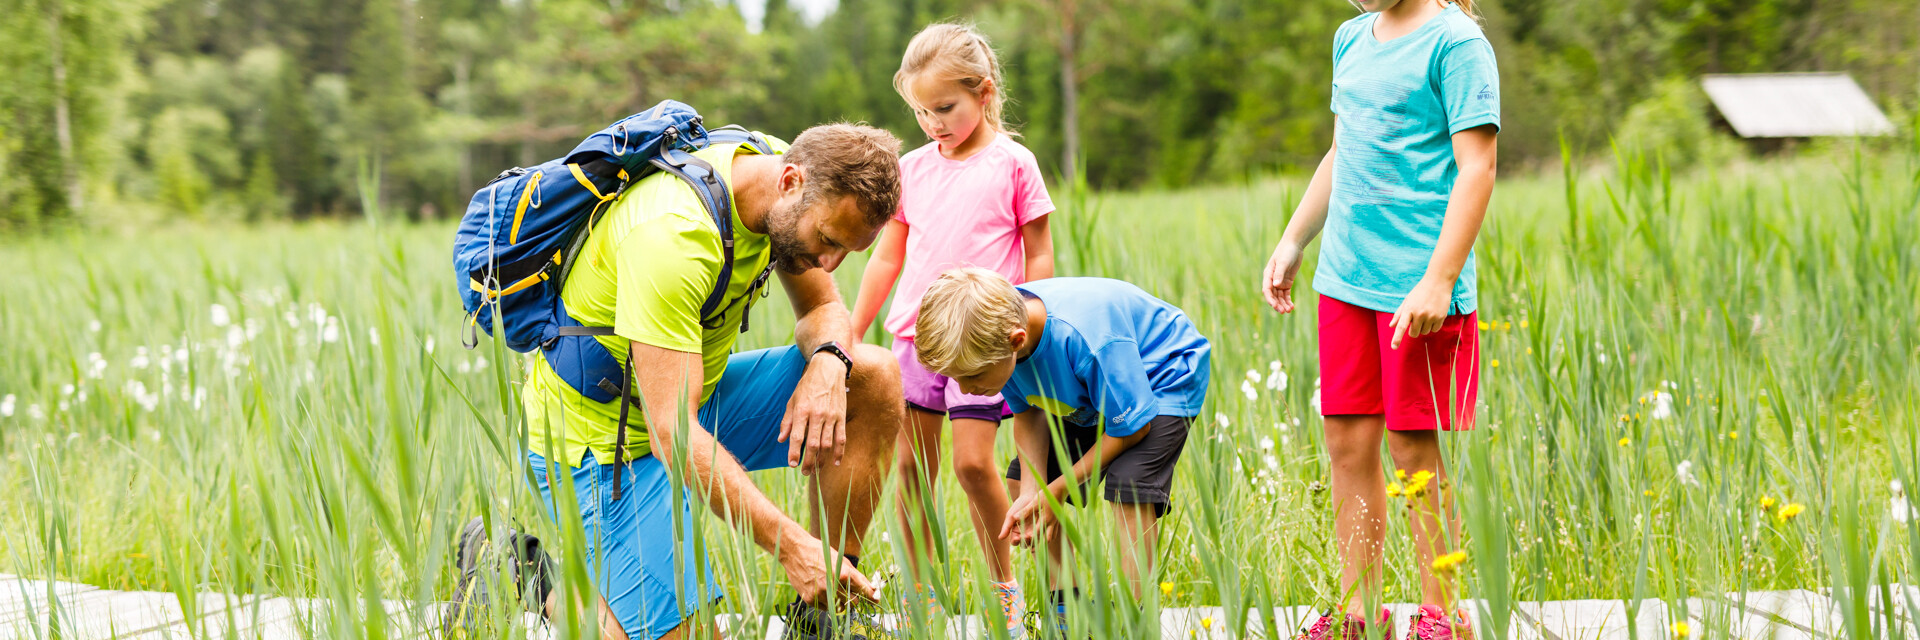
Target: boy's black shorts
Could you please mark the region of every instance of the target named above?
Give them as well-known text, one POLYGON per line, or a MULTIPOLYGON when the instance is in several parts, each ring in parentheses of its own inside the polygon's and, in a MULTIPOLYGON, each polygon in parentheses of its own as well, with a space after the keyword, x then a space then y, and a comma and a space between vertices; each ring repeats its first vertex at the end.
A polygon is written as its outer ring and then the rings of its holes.
MULTIPOLYGON (((1175 464, 1182 453, 1192 418, 1162 415, 1154 418, 1148 423, 1146 436, 1134 446, 1121 453, 1103 470, 1104 496, 1109 502, 1128 504, 1153 504, 1157 515, 1164 515, 1168 509, 1175 464)), ((1101 434, 1100 429, 1063 425, 1064 443, 1069 460, 1077 460, 1098 444, 1101 434)), ((1061 476, 1060 459, 1056 453, 1048 456, 1048 481, 1061 476)), ((1017 458, 1009 466, 1006 477, 1015 481, 1022 480, 1020 462, 1017 458)))

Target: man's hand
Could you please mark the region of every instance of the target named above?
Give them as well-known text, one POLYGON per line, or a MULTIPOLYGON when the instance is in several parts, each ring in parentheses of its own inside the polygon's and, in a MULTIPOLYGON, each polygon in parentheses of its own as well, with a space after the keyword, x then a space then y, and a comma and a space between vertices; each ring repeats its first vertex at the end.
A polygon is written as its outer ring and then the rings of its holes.
POLYGON ((800 466, 803 474, 809 475, 830 457, 836 467, 845 451, 848 371, 844 362, 829 353, 814 353, 789 402, 782 422, 778 441, 790 443, 789 466, 800 466))
POLYGON ((779 549, 779 560, 789 580, 803 601, 814 606, 824 608, 829 604, 830 594, 836 594, 839 602, 848 602, 849 596, 869 602, 878 601, 878 591, 867 578, 835 551, 830 556, 822 541, 803 531, 795 531, 779 549), (830 557, 838 559, 837 571, 830 572, 826 560, 830 557))
POLYGON ((1429 276, 1423 279, 1408 295, 1395 313, 1389 324, 1395 329, 1390 345, 1394 350, 1399 347, 1403 337, 1417 338, 1438 331, 1446 319, 1451 306, 1453 282, 1429 276))
POLYGON ((1049 540, 1054 537, 1056 527, 1054 515, 1047 505, 1045 496, 1039 490, 1023 490, 1021 496, 1010 506, 1000 532, 999 537, 1017 546, 1027 546, 1042 540, 1049 540))
POLYGON ((1263 273, 1261 291, 1267 303, 1275 310, 1281 313, 1290 313, 1296 308, 1292 297, 1295 280, 1302 258, 1302 248, 1291 240, 1283 239, 1277 245, 1263 273))

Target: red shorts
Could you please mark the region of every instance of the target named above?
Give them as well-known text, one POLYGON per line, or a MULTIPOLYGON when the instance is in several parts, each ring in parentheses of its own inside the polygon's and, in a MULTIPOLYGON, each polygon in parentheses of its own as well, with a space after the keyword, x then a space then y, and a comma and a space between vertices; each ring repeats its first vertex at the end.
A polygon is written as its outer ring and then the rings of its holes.
POLYGON ((1404 337, 1398 350, 1390 348, 1394 329, 1389 323, 1394 314, 1360 307, 1321 295, 1318 307, 1319 350, 1321 361, 1321 415, 1384 415, 1388 430, 1462 430, 1472 428, 1477 397, 1479 361, 1477 313, 1449 316, 1438 331, 1418 338, 1404 337))

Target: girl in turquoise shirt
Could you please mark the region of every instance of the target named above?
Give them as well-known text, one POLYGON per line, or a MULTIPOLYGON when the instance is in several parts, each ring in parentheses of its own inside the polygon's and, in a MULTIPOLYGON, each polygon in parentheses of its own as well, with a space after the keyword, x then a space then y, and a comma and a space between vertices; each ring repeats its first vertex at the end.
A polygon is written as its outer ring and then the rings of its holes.
POLYGON ((1467 0, 1357 0, 1364 13, 1342 25, 1335 37, 1332 111, 1336 114, 1334 143, 1316 171, 1264 273, 1261 291, 1276 312, 1294 311, 1293 288, 1305 248, 1317 235, 1323 238, 1316 274, 1322 386, 1320 402, 1329 453, 1341 576, 1342 612, 1323 616, 1300 635, 1300 640, 1359 637, 1366 624, 1387 624, 1384 610, 1370 620, 1362 616, 1370 605, 1380 603, 1385 520, 1405 498, 1421 585, 1421 607, 1410 623, 1408 640, 1449 640, 1468 633, 1446 567, 1457 560, 1457 527, 1440 455, 1439 431, 1471 428, 1478 386, 1477 288, 1472 250, 1494 183, 1500 85, 1493 52, 1467 0), (1390 488, 1378 455, 1384 437, 1396 471, 1390 488))

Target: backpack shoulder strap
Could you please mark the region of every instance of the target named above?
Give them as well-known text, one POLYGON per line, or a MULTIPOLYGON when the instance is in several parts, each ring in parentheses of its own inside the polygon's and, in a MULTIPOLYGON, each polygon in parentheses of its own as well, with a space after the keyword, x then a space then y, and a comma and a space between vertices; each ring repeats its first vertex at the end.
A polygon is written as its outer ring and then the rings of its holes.
POLYGON ((702 327, 710 329, 718 326, 721 306, 731 279, 734 256, 734 244, 732 199, 716 169, 709 163, 681 149, 670 149, 651 161, 663 171, 674 175, 690 185, 714 221, 719 232, 723 252, 721 269, 713 290, 701 306, 699 319, 702 327))

